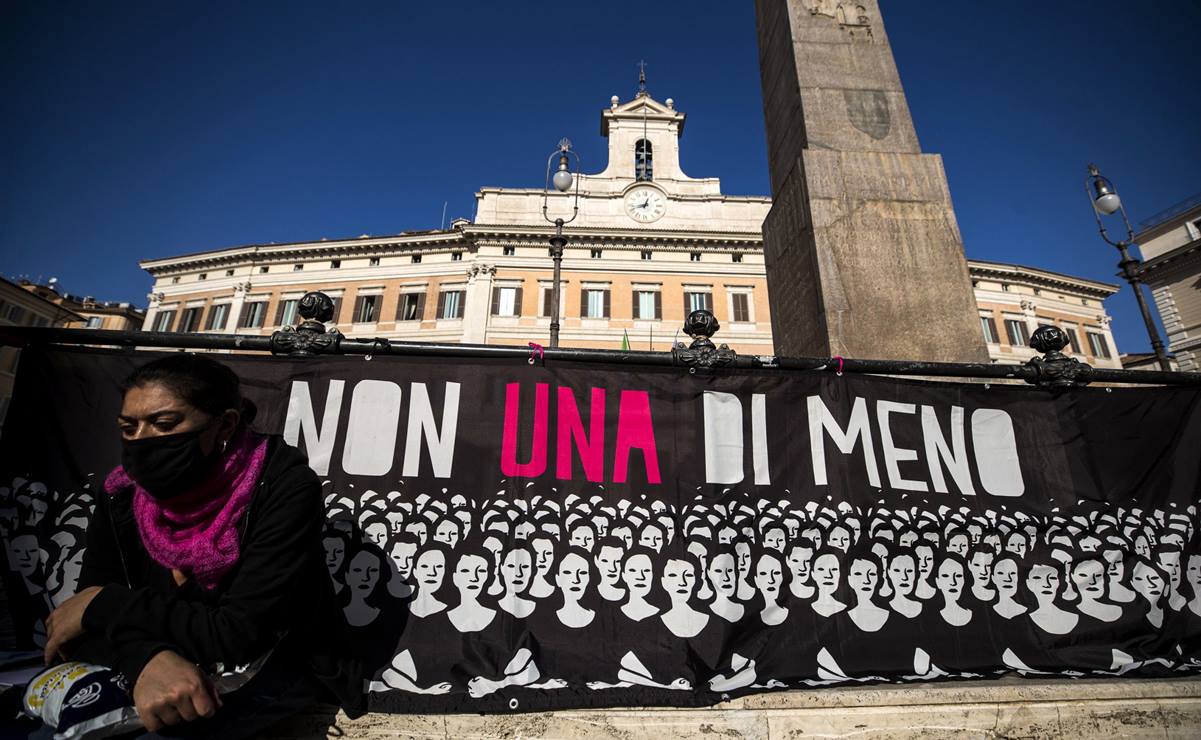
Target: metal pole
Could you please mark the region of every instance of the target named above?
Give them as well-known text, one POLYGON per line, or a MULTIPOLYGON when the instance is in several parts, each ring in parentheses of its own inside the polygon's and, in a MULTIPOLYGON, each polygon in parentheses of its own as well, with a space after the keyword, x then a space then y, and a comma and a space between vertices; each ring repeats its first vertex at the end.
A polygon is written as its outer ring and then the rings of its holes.
POLYGON ((1121 240, 1117 245, 1122 259, 1117 266, 1122 270, 1122 274, 1131 286, 1137 301, 1150 338, 1150 342, 1161 370, 1165 372, 1171 372, 1171 366, 1151 313, 1141 289, 1141 279, 1138 267, 1140 262, 1129 255, 1127 242, 1121 240))
POLYGON ((567 241, 563 234, 564 221, 561 217, 555 220, 556 233, 550 240, 552 250, 553 268, 551 305, 550 339, 549 348, 558 348, 559 344, 561 291, 560 287, 561 269, 563 250, 567 241))

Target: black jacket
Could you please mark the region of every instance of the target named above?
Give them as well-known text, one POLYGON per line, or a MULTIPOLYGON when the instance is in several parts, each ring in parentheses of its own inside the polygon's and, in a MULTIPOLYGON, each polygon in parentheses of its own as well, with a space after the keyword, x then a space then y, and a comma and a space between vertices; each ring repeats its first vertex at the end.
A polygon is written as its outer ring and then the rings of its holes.
POLYGON ((362 669, 345 644, 347 628, 324 563, 321 535, 324 513, 319 482, 303 454, 277 436, 271 436, 264 472, 239 525, 240 560, 212 591, 189 581, 178 587, 169 570, 152 560, 142 543, 132 509, 132 488, 112 495, 99 491, 87 534, 87 545, 78 587, 103 586, 83 615, 84 636, 72 652, 82 658, 116 666, 134 683, 148 661, 159 651, 169 648, 210 671, 219 662, 228 668, 248 663, 278 644, 271 659, 300 658, 352 718, 366 711, 362 669))

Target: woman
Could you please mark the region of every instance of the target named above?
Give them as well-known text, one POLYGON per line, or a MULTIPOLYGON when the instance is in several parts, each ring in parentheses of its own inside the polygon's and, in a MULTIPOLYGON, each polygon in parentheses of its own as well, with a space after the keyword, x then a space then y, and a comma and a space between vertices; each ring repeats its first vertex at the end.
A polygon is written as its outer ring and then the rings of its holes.
POLYGON ((301 453, 281 440, 251 430, 255 407, 241 397, 238 378, 230 368, 202 355, 178 354, 145 364, 125 379, 118 423, 122 437, 122 464, 108 476, 90 521, 79 592, 48 617, 47 662, 66 656, 120 668, 131 685, 133 701, 147 731, 200 720, 206 733, 229 738, 255 735, 259 729, 331 693, 352 713, 363 712, 362 669, 345 648, 346 625, 334 597, 322 546, 323 503, 318 480, 301 453), (218 702, 205 673, 218 665, 247 665, 270 651, 270 657, 249 684, 218 702))
POLYGON ((761 622, 768 626, 777 626, 788 620, 789 610, 783 603, 782 592, 785 585, 785 569, 778 552, 774 550, 764 549, 755 557, 753 572, 754 584, 763 603, 758 615, 761 622))
POLYGON ((953 553, 945 553, 935 567, 935 583, 939 596, 932 601, 930 609, 925 609, 922 617, 921 646, 930 656, 930 674, 947 673, 968 676, 977 676, 998 663, 985 615, 967 607, 962 603, 967 580, 968 566, 964 559, 953 553))
POLYGON ((346 574, 347 594, 343 611, 348 624, 355 629, 369 626, 379 615, 381 611, 380 601, 388 580, 383 576, 387 571, 384 554, 375 545, 363 543, 349 556, 346 574))
POLYGON ((490 555, 480 547, 460 548, 457 560, 452 571, 452 583, 459 593, 459 603, 447 612, 447 616, 453 626, 460 634, 478 632, 487 628, 495 618, 497 610, 481 603, 480 598, 484 596, 491 576, 490 555))
POLYGON ((438 596, 443 587, 448 559, 447 550, 432 543, 423 549, 417 557, 413 569, 413 577, 415 588, 415 593, 409 607, 409 614, 419 620, 443 612, 448 605, 438 596))
POLYGON ((1129 604, 1135 601, 1138 597, 1136 593, 1125 585, 1127 549, 1122 546, 1114 544, 1102 549, 1102 554, 1107 564, 1108 588, 1108 600, 1117 604, 1129 604))
POLYGON ((893 594, 889 602, 889 607, 897 614, 907 619, 914 619, 921 615, 923 603, 911 598, 915 589, 917 572, 916 559, 910 549, 902 548, 889 561, 887 570, 889 582, 892 588, 893 594))
MULTIPOLYGON (((898 616, 876 603, 882 582, 883 563, 878 556, 860 545, 848 554, 847 581, 854 604, 848 609, 833 616, 821 629, 821 641, 826 649, 821 662, 824 678, 835 679, 900 676, 915 673, 916 646, 914 640, 920 634, 916 624, 907 618, 898 616)), ((909 555, 897 555, 901 560, 909 555)))
POLYGON ((1025 586, 1036 602, 1036 607, 1029 613, 1029 617, 1034 626, 1043 632, 1053 635, 1066 635, 1072 632, 1079 620, 1079 615, 1062 608, 1057 603, 1060 596, 1062 584, 1058 562, 1044 555, 1036 555, 1030 559, 1028 574, 1025 580, 1025 586))
POLYGON ((734 554, 727 552, 720 552, 711 559, 705 573, 714 596, 708 607, 713 614, 732 624, 740 621, 745 613, 745 607, 736 601, 738 576, 734 554))
POLYGON ((919 543, 914 547, 914 551, 918 570, 916 586, 914 590, 914 597, 923 601, 931 600, 939 593, 930 581, 934 567, 934 548, 928 543, 919 543))
POLYGON ((814 597, 815 589, 811 581, 811 567, 815 547, 808 541, 803 539, 788 545, 786 561, 791 575, 790 592, 793 598, 802 601, 807 601, 814 597))
POLYGON ((646 548, 639 546, 630 549, 622 563, 622 581, 628 595, 627 601, 620 607, 620 611, 631 621, 638 622, 660 613, 660 609, 646 599, 654 587, 654 552, 646 548))
POLYGON ((499 607, 515 617, 522 619, 529 617, 536 607, 537 602, 524 596, 531 583, 534 559, 533 552, 527 547, 518 545, 514 547, 504 554, 499 570, 500 581, 503 585, 501 595, 498 601, 499 607))
POLYGON ((553 570, 555 583, 563 599, 563 605, 555 613, 562 626, 574 629, 581 629, 591 624, 596 615, 596 611, 581 604, 587 597, 589 584, 593 581, 591 563, 586 550, 574 547, 565 551, 559 558, 553 570))
POLYGON ((669 632, 679 638, 691 638, 697 636, 706 626, 710 619, 708 615, 693 608, 690 603, 696 591, 699 567, 691 558, 669 557, 664 566, 663 573, 660 579, 660 587, 668 596, 670 607, 659 616, 669 632))
POLYGON ((822 617, 827 618, 847 608, 846 602, 839 597, 842 588, 841 579, 841 570, 840 551, 834 550, 824 550, 814 559, 812 573, 817 594, 810 604, 812 610, 822 617))
POLYGON ((1019 561, 1012 553, 1006 552, 993 563, 992 574, 992 582, 997 594, 997 599, 991 606, 995 614, 1006 620, 1011 620, 1018 616, 1025 614, 1028 610, 1026 606, 1017 601, 1018 587, 1020 579, 1019 572, 1019 561))

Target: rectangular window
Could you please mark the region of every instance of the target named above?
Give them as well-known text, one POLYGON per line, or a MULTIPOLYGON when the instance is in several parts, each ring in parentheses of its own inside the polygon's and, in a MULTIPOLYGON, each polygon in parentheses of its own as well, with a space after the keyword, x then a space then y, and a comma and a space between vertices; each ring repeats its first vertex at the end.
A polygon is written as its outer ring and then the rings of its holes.
POLYGON ((750 322, 749 294, 743 293, 733 293, 731 295, 733 312, 732 319, 735 322, 750 322))
POLYGON ((652 252, 649 250, 641 250, 641 260, 648 261, 652 259, 652 252))
POLYGON ((707 310, 712 311, 712 296, 710 292, 693 292, 689 291, 684 293, 684 307, 686 315, 698 310, 707 310))
POLYGON ((265 319, 267 301, 258 301, 248 302, 244 304, 240 321, 240 328, 259 328, 263 326, 265 319))
POLYGON ((198 276, 198 281, 203 281, 207 279, 207 273, 200 273, 198 276))
POLYGON ((380 257, 376 256, 377 257, 369 257, 369 266, 380 266, 380 257))
POLYGON ((379 305, 382 299, 382 295, 359 295, 356 300, 353 323, 375 323, 378 319, 378 311, 379 305))
POLYGON ((199 328, 201 316, 203 312, 203 307, 192 307, 184 310, 181 316, 177 331, 182 332, 194 332, 199 328))
POLYGON ((416 264, 421 263, 422 259, 422 255, 418 254, 411 255, 411 263, 416 264))
POLYGON ((259 273, 261 274, 265 274, 269 272, 269 266, 265 265, 259 267, 259 273))
POLYGON ((462 319, 464 312, 464 302, 465 292, 461 290, 455 290, 451 291, 442 291, 439 295, 439 302, 437 314, 438 318, 443 320, 462 319))
POLYGON ((452 252, 451 257, 452 261, 462 261, 463 252, 452 252))
POLYGON ((661 295, 660 291, 645 290, 636 290, 634 293, 635 318, 642 320, 657 320, 661 319, 661 295))
POLYGON ((598 259, 602 258, 603 251, 600 249, 591 249, 590 252, 590 257, 593 259, 598 259))
POLYGON ((1028 328, 1025 321, 1017 319, 1006 319, 1005 324, 1010 345, 1016 347, 1022 347, 1027 346, 1029 338, 1028 328))
POLYGON ((1107 359, 1111 357, 1107 341, 1102 333, 1093 331, 1086 332, 1091 352, 1094 357, 1103 358, 1107 359))
POLYGON ((701 262, 701 252, 690 252, 690 261, 695 262, 701 262))
POLYGON ((396 321, 421 321, 423 318, 425 295, 424 293, 411 292, 401 294, 398 306, 396 321))
MULTIPOLYGON (((545 285, 542 289, 542 305, 540 315, 542 317, 551 317, 553 312, 553 288, 545 285)), ((560 306, 560 315, 562 312, 562 304, 560 306)), ((560 301, 562 303, 563 296, 561 294, 560 301)))
POLYGON ((280 326, 290 326, 295 324, 299 299, 286 299, 281 301, 278 305, 275 325, 280 326))
POLYGON ((212 331, 212 330, 221 331, 225 329, 230 305, 224 303, 222 304, 216 304, 211 307, 205 329, 212 331))
POLYGON ((7 309, 5 316, 6 319, 14 323, 20 323, 24 316, 24 309, 16 305, 10 305, 7 309))
POLYGON ((235 275, 234 274, 234 270, 232 269, 228 269, 224 272, 227 277, 235 275))
POLYGON ((733 263, 741 263, 743 260, 743 254, 736 253, 731 255, 733 263))
POLYGON ((1075 354, 1081 354, 1081 347, 1079 341, 1079 336, 1077 330, 1073 327, 1064 327, 1063 329, 1067 336, 1069 341, 1071 352, 1075 354))
POLYGON ((165 310, 158 313, 152 325, 152 331, 159 332, 166 332, 171 331, 176 314, 176 310, 165 310))
POLYGON ((502 256, 515 256, 515 246, 503 246, 502 249, 502 256))
POLYGON ((179 276, 176 276, 172 277, 171 282, 173 284, 177 284, 181 281, 179 276))
POLYGON ((95 316, 91 317, 88 317, 85 328, 92 329, 98 329, 102 327, 103 323, 103 317, 95 316))
POLYGON ((610 291, 606 289, 587 288, 581 291, 581 317, 595 319, 605 319, 610 317, 610 291))
POLYGON ((302 264, 294 264, 293 269, 294 272, 302 271, 304 269, 304 265, 302 264))
POLYGON ((330 261, 330 269, 339 269, 341 266, 341 259, 335 259, 330 261))
POLYGON ((987 344, 999 344, 999 337, 995 321, 992 317, 982 316, 980 318, 983 336, 987 344))
POLYGON ((512 317, 521 315, 522 287, 493 287, 491 312, 493 316, 512 317))

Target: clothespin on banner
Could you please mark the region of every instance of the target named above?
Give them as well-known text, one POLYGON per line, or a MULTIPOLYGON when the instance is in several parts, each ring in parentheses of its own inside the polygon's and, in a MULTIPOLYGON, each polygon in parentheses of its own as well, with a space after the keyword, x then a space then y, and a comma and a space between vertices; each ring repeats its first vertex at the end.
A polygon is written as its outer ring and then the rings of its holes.
POLYGON ((544 363, 544 349, 542 345, 533 342, 529 342, 528 345, 530 349, 530 355, 527 363, 534 366, 536 358, 539 361, 544 363))
POLYGON ((835 371, 837 376, 840 377, 843 375, 843 364, 844 358, 841 356, 835 356, 831 359, 837 362, 836 370, 835 371))

